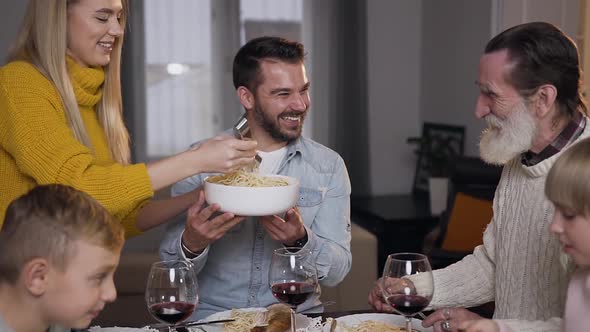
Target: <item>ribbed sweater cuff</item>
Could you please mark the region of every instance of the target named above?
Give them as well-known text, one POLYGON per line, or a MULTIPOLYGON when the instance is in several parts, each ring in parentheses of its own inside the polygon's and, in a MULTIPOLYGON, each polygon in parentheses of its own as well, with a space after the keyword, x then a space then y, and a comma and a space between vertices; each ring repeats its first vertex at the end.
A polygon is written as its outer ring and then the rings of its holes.
POLYGON ((121 217, 121 222, 125 230, 125 238, 128 239, 135 236, 139 235, 144 232, 137 228, 137 219, 138 215, 141 210, 149 201, 147 199, 142 202, 133 210, 129 214, 122 218, 121 217))
POLYGON ((435 288, 433 298, 431 302, 431 308, 436 309, 447 306, 468 307, 479 305, 493 300, 494 294, 493 286, 487 276, 488 271, 479 268, 473 256, 468 256, 464 260, 454 264, 444 269, 434 271, 435 288))
POLYGON ((144 199, 147 197, 153 197, 153 191, 150 177, 149 177, 146 165, 142 163, 138 164, 129 165, 124 167, 124 174, 122 175, 122 179, 126 184, 126 194, 130 197, 136 197, 144 199))

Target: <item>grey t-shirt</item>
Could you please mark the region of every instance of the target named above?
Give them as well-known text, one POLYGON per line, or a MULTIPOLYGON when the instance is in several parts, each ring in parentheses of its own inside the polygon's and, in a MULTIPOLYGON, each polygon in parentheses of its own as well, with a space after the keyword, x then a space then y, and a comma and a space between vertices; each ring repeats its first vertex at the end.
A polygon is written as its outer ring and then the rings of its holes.
POLYGON ((13 330, 7 326, 7 325, 2 316, 0 314, 0 332, 13 332, 13 330))
POLYGON ((71 329, 58 326, 51 326, 48 331, 49 332, 68 332, 72 331, 71 329))
MULTIPOLYGON (((0 314, 0 332, 14 332, 6 323, 0 314)), ((48 332, 70 332, 71 330, 69 329, 57 326, 54 326, 49 328, 48 332)))

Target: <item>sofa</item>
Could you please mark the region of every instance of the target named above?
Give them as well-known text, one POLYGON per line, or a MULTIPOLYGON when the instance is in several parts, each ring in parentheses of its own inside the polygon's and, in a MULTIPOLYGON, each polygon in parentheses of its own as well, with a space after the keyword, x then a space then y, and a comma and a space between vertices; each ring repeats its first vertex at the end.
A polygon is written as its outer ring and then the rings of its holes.
MULTIPOLYGON (((147 309, 144 296, 146 282, 151 263, 160 260, 157 251, 159 239, 164 231, 164 228, 157 228, 136 238, 130 239, 123 251, 118 269, 115 274, 115 283, 118 295, 116 301, 107 305, 101 314, 90 325, 139 327, 154 321, 147 309)), ((322 287, 322 301, 333 303, 325 307, 325 311, 340 311, 368 309, 367 296, 377 277, 377 241, 375 236, 353 223, 351 230, 352 234, 351 247, 353 258, 351 271, 343 281, 336 287, 322 287)))

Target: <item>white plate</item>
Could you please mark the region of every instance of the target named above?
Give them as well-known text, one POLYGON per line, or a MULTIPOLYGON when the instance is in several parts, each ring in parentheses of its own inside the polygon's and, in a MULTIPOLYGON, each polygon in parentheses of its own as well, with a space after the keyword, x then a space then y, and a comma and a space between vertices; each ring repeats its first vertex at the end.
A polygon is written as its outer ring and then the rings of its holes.
MULTIPOLYGON (((340 317, 336 319, 338 323, 336 330, 336 332, 339 332, 338 325, 341 323, 345 324, 350 327, 358 324, 364 321, 370 320, 377 321, 399 326, 405 328, 405 318, 402 316, 394 314, 376 313, 368 313, 366 314, 359 314, 344 316, 340 317)), ((434 330, 431 328, 424 328, 421 324, 421 320, 414 318, 412 321, 412 328, 418 331, 427 332, 431 332, 434 330)))
MULTIPOLYGON (((231 310, 219 312, 206 317, 203 321, 226 319, 231 317, 231 310)), ((304 315, 300 314, 296 314, 296 324, 298 328, 303 328, 308 326, 311 320, 310 318, 304 315)), ((199 326, 203 329, 208 332, 224 332, 224 323, 207 326, 199 326)), ((240 310, 248 312, 255 311, 263 311, 267 308, 245 308, 240 310)), ((191 328, 192 331, 198 331, 198 330, 191 328)))

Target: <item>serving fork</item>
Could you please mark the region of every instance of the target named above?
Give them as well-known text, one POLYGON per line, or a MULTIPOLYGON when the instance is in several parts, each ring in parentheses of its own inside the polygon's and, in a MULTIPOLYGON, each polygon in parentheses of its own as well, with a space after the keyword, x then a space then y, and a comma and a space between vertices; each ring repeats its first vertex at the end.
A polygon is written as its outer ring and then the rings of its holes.
MULTIPOLYGON (((243 139, 246 137, 250 130, 246 116, 245 112, 236 123, 233 128, 233 133, 236 139, 243 139)), ((252 168, 253 171, 257 171, 262 161, 262 158, 257 154, 256 153, 254 164, 252 168)))

